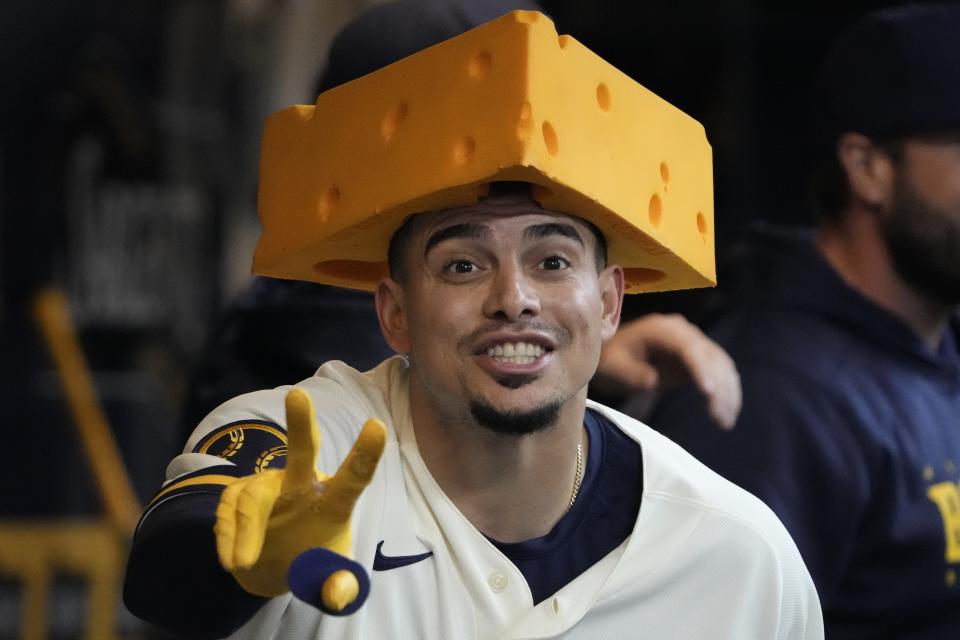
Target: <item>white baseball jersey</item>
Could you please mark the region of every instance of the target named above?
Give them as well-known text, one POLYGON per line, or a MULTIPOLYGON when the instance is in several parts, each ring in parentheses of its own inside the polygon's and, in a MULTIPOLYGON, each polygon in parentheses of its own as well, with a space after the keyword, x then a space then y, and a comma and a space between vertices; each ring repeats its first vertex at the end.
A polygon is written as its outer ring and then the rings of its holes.
MULTIPOLYGON (((355 558, 371 572, 371 591, 361 610, 347 617, 329 616, 289 595, 270 600, 232 639, 422 638, 426 639, 563 638, 578 639, 634 638, 734 640, 824 638, 821 611, 813 583, 790 536, 771 511, 757 499, 712 472, 672 442, 641 423, 601 405, 589 404, 639 443, 642 452, 643 488, 641 507, 632 534, 620 546, 536 607, 522 573, 463 515, 438 486, 419 454, 409 414, 407 364, 398 356, 363 374, 337 361, 323 365, 316 375, 297 385, 311 394, 323 433, 318 468, 331 473, 338 468, 368 417, 379 417, 388 427, 388 441, 377 472, 357 504, 353 517, 355 558), (391 558, 433 555, 389 570, 371 571, 379 543, 380 553, 391 558)), ((284 425, 286 387, 243 395, 219 407, 200 424, 185 450, 225 424, 252 419, 284 425)), ((168 479, 225 461, 221 457, 189 452, 176 458, 168 469, 168 479)))

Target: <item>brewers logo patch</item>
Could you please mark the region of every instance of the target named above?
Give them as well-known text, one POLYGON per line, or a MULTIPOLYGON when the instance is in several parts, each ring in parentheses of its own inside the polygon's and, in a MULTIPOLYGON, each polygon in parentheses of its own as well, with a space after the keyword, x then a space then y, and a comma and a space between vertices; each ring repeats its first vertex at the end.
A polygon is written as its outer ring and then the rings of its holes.
POLYGON ((286 459, 286 434, 280 426, 274 423, 263 421, 240 421, 225 425, 207 435, 194 448, 194 452, 218 456, 236 465, 246 474, 257 473, 269 468, 284 468, 286 459))

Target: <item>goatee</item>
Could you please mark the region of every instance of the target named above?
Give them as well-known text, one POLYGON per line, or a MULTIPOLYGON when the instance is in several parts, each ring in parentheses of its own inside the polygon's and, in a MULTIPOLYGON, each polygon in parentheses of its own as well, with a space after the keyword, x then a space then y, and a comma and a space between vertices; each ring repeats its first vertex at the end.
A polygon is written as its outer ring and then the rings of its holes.
POLYGON ((485 402, 478 400, 472 400, 470 407, 471 414, 478 424, 496 433, 522 436, 527 435, 540 431, 553 425, 557 422, 561 406, 559 401, 550 402, 528 411, 511 410, 503 411, 495 408, 485 402))

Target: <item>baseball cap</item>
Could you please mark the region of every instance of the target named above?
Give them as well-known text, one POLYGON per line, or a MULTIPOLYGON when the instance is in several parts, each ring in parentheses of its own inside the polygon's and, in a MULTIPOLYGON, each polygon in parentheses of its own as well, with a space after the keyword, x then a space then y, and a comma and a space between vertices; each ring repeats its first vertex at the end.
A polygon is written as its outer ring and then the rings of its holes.
POLYGON ((843 132, 856 132, 875 138, 956 130, 960 130, 960 4, 936 4, 903 6, 873 13, 857 22, 840 36, 825 60, 821 91, 822 131, 832 143, 843 132))

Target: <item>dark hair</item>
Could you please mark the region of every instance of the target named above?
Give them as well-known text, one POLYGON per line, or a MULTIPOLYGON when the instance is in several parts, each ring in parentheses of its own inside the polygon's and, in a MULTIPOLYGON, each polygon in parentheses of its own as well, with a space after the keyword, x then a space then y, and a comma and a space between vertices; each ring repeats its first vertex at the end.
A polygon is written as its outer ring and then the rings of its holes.
POLYGON ((388 248, 388 268, 390 277, 396 281, 402 283, 406 275, 403 268, 408 246, 410 242, 413 227, 412 222, 415 216, 408 216, 397 230, 391 237, 388 248))
MULTIPOLYGON (((413 229, 413 221, 416 216, 409 216, 391 237, 388 248, 388 266, 390 277, 401 284, 405 275, 404 264, 413 229)), ((596 267, 598 272, 605 268, 607 264, 607 245, 603 233, 592 223, 586 220, 578 218, 578 220, 589 228, 595 238, 595 246, 594 255, 596 267)))

